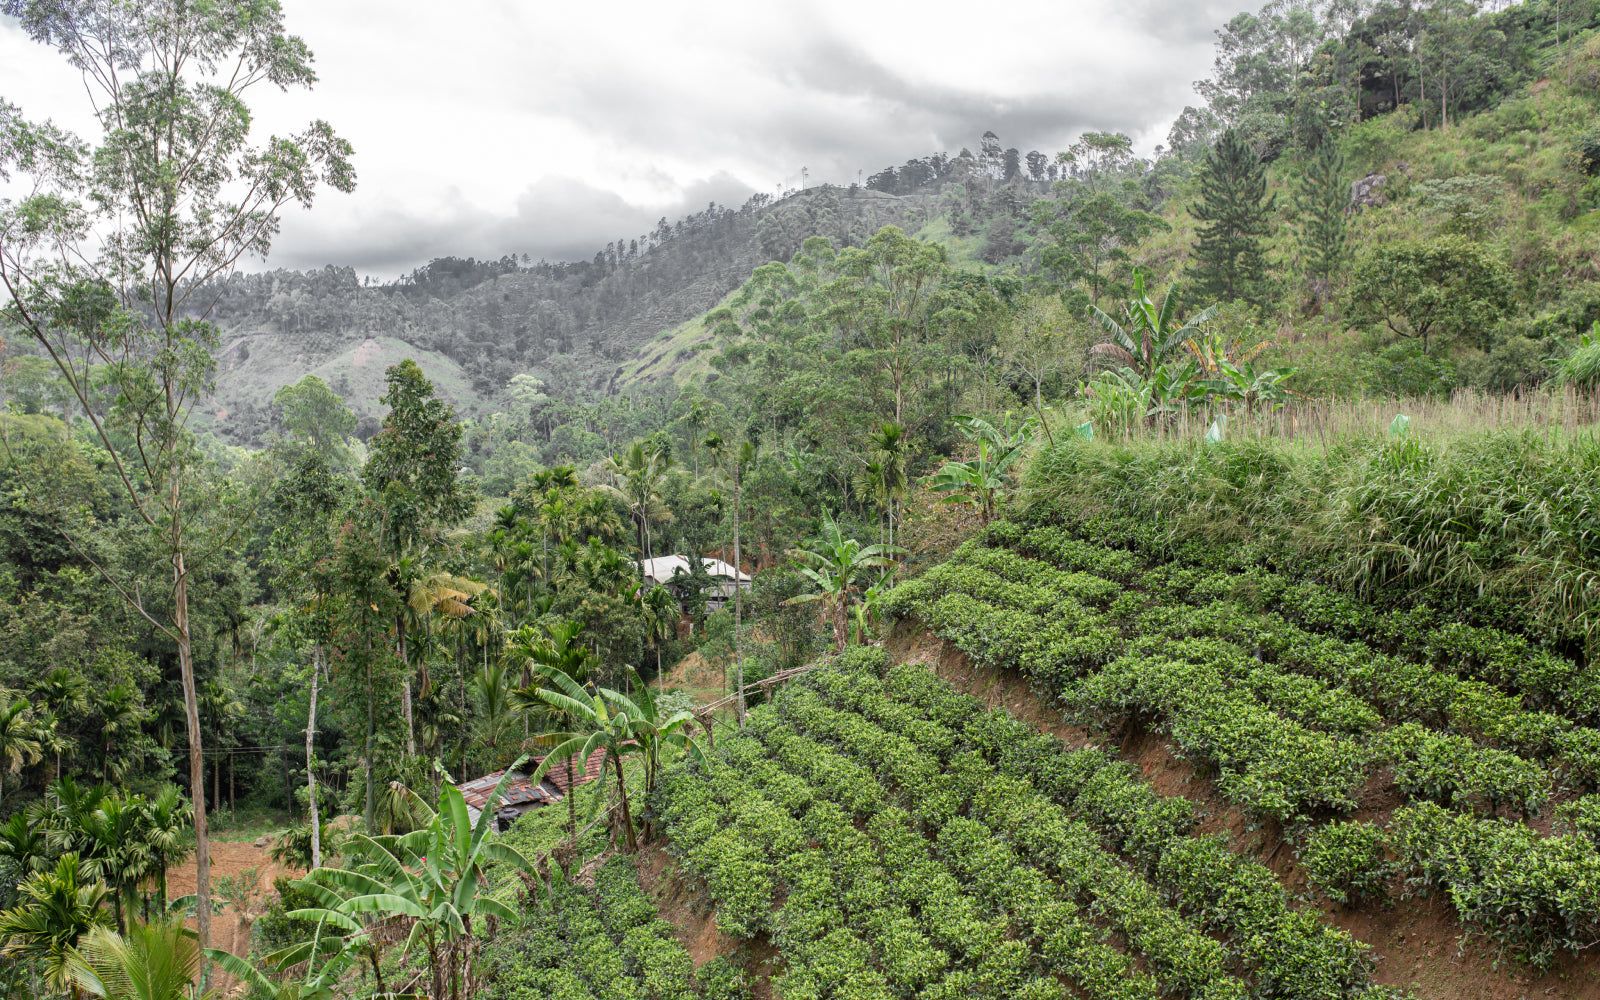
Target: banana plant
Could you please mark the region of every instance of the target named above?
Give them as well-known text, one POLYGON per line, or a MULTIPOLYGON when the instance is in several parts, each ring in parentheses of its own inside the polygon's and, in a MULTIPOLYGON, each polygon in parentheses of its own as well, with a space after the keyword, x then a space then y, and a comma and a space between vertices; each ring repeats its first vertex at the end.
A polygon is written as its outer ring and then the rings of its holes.
POLYGON ((628 756, 641 756, 646 764, 646 788, 652 788, 663 745, 676 745, 697 756, 700 750, 685 733, 693 715, 685 710, 666 716, 661 715, 648 689, 629 668, 637 693, 632 697, 609 689, 587 690, 558 668, 543 664, 534 664, 547 683, 532 694, 560 712, 571 728, 566 731, 545 733, 533 740, 535 744, 551 748, 529 780, 536 784, 558 764, 571 761, 586 762, 594 752, 603 752, 602 778, 608 766, 615 775, 626 843, 630 853, 638 848, 623 763, 628 756))
POLYGON ((1252 415, 1260 408, 1275 409, 1289 397, 1290 392, 1283 384, 1297 369, 1271 369, 1258 372, 1250 361, 1235 366, 1225 361, 1218 366, 1215 377, 1201 381, 1207 390, 1219 397, 1243 405, 1246 413, 1252 415))
POLYGON ((976 455, 965 462, 949 461, 938 471, 923 481, 931 490, 948 494, 942 502, 970 504, 978 510, 982 522, 986 524, 991 520, 1007 487, 1006 472, 1020 457, 1026 445, 1032 440, 1036 422, 1032 417, 1013 430, 1008 420, 999 428, 980 418, 959 415, 953 421, 962 434, 976 444, 976 455))
POLYGON ((368 935, 341 936, 326 932, 328 920, 318 920, 311 938, 265 956, 259 966, 221 949, 206 949, 206 955, 238 981, 249 985, 253 996, 279 1000, 338 1000, 348 994, 340 985, 342 979, 365 957, 370 957, 377 984, 374 1000, 414 1000, 416 994, 389 992, 386 987, 368 935), (288 970, 302 967, 304 972, 292 979, 276 980, 265 970, 288 970))
MULTIPOLYGON (((475 824, 470 819, 462 792, 448 784, 441 791, 437 812, 418 801, 417 808, 427 816, 423 827, 402 835, 353 834, 344 846, 353 868, 317 868, 297 883, 324 905, 292 911, 290 917, 327 923, 358 936, 371 932, 359 917, 368 913, 413 920, 404 951, 425 947, 433 982, 431 997, 443 997, 446 981, 458 996, 460 972, 465 972, 468 996, 474 992, 473 955, 477 932, 473 925, 492 917, 513 927, 521 921, 517 909, 480 892, 485 864, 496 861, 526 871, 530 864, 518 851, 490 837, 494 808, 485 808, 475 824)), ((522 756, 501 778, 488 799, 493 803, 511 774, 527 760, 522 756)))
POLYGON ((1177 296, 1169 292, 1158 306, 1148 295, 1144 272, 1135 270, 1132 297, 1124 303, 1121 322, 1097 307, 1091 306, 1090 316, 1110 337, 1110 341, 1091 348, 1091 353, 1113 359, 1114 363, 1130 368, 1143 378, 1148 378, 1175 356, 1185 342, 1199 336, 1203 328, 1216 314, 1218 307, 1214 304, 1180 325, 1176 318, 1177 296))
POLYGON ((859 581, 869 569, 893 569, 896 557, 908 551, 898 546, 882 544, 863 546, 854 538, 846 539, 830 512, 825 511, 823 531, 814 548, 791 550, 800 572, 814 584, 816 590, 785 600, 786 605, 821 602, 833 626, 837 648, 842 651, 848 638, 849 611, 856 593, 860 590, 859 581))

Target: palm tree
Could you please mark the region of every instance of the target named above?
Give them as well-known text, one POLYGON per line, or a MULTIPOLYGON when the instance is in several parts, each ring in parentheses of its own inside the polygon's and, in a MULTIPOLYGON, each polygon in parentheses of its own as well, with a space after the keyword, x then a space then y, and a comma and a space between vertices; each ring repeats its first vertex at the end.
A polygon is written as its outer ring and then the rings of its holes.
POLYGON ((93 847, 88 859, 96 865, 102 878, 109 884, 118 931, 127 927, 133 910, 132 895, 140 881, 150 872, 153 855, 144 835, 145 807, 143 797, 138 795, 127 797, 108 795, 101 802, 98 808, 83 821, 81 828, 93 847))
POLYGON ((32 715, 32 705, 27 699, 8 692, 0 691, 0 795, 3 795, 4 773, 19 774, 23 765, 36 763, 43 757, 32 715))
POLYGON ((29 823, 24 813, 16 813, 0 827, 0 900, 0 908, 15 905, 18 884, 31 875, 48 869, 54 862, 46 833, 41 824, 29 823))
POLYGON ((5 942, 0 954, 21 961, 38 963, 43 966, 46 985, 55 992, 70 990, 77 997, 78 988, 71 975, 70 961, 83 935, 109 922, 109 916, 100 906, 108 891, 104 883, 95 878, 92 866, 81 861, 75 853, 68 853, 59 858, 53 869, 31 875, 18 886, 18 893, 25 903, 0 913, 0 939, 5 942))
POLYGON ((647 627, 647 638, 656 649, 658 684, 664 689, 664 676, 661 653, 663 641, 675 637, 680 616, 680 610, 678 602, 666 587, 658 585, 639 596, 638 602, 647 627))
POLYGON ((898 502, 903 500, 910 484, 908 466, 910 451, 909 433, 904 425, 892 421, 885 423, 869 437, 869 446, 872 459, 881 468, 880 477, 888 509, 888 544, 894 544, 897 507, 898 502))
POLYGON ((639 574, 644 579, 644 561, 650 558, 650 522, 671 520, 671 512, 666 508, 663 497, 666 475, 672 464, 670 456, 660 449, 647 452, 641 443, 636 442, 628 451, 607 460, 604 469, 612 478, 612 482, 601 489, 624 502, 637 528, 640 557, 639 574))
POLYGON ((111 787, 103 783, 96 785, 78 785, 70 775, 60 779, 52 785, 46 799, 29 805, 29 816, 46 831, 52 849, 62 853, 73 852, 86 857, 95 849, 94 841, 86 831, 105 799, 111 795, 111 787))
MULTIPOLYGON (((418 552, 404 551, 388 567, 388 580, 401 599, 401 608, 396 614, 397 650, 406 675, 402 698, 407 731, 407 756, 416 756, 416 729, 413 716, 411 645, 408 641, 408 632, 424 645, 431 636, 433 617, 462 618, 474 613, 470 600, 489 589, 484 583, 441 571, 428 571, 423 563, 428 551, 425 547, 418 552)), ((425 690, 428 685, 427 656, 418 656, 419 683, 425 690)))
POLYGON ((1123 306, 1123 321, 1119 322, 1096 306, 1091 307, 1091 318, 1110 335, 1110 342, 1091 347, 1091 353, 1112 358, 1147 379, 1179 351, 1184 342, 1197 334, 1216 314, 1218 306, 1212 305, 1181 325, 1176 320, 1177 296, 1168 292, 1159 306, 1151 300, 1146 290, 1144 273, 1136 269, 1132 296, 1123 306))
POLYGON ((168 900, 167 883, 167 870, 185 862, 195 851, 191 833, 193 810, 192 804, 182 797, 176 786, 168 784, 153 798, 144 801, 144 828, 145 842, 151 856, 151 866, 157 871, 160 912, 166 912, 168 900))
POLYGON ((698 456, 701 434, 709 422, 711 414, 707 401, 702 398, 695 398, 681 420, 689 428, 689 439, 693 462, 693 473, 697 479, 699 475, 698 456))
MULTIPOLYGON (((137 732, 144 720, 145 713, 140 702, 138 690, 131 683, 122 682, 112 686, 98 701, 96 706, 101 717, 102 782, 109 781, 111 777, 111 752, 118 738, 127 732, 137 732)), ((117 769, 119 778, 126 767, 120 764, 117 769)))
POLYGON ((870 568, 893 568, 895 556, 905 554, 907 550, 891 545, 862 546, 857 539, 846 539, 830 512, 824 511, 823 533, 811 549, 790 550, 800 570, 817 588, 814 592, 793 597, 783 603, 791 605, 820 601, 833 627, 837 649, 842 651, 848 638, 847 624, 853 595, 860 589, 859 581, 870 568))
MULTIPOLYGON (((480 893, 486 862, 495 861, 526 872, 531 866, 518 851, 489 837, 494 810, 486 807, 475 824, 470 822, 463 794, 453 786, 444 785, 436 812, 418 800, 417 809, 427 817, 424 826, 408 834, 377 836, 353 834, 345 847, 358 862, 354 868, 319 868, 296 884, 318 898, 322 907, 291 911, 292 918, 322 920, 359 936, 369 931, 357 916, 377 913, 414 920, 405 946, 408 952, 419 943, 427 949, 433 981, 432 998, 442 1000, 448 978, 453 996, 458 994, 457 965, 466 968, 466 996, 474 995, 473 967, 474 920, 485 922, 491 917, 515 927, 520 919, 517 909, 480 893)), ((511 772, 527 759, 520 757, 499 781, 489 797, 493 803, 511 772)))
MULTIPOLYGON (((56 667, 34 684, 33 690, 42 697, 49 713, 60 720, 70 719, 89 709, 88 683, 82 674, 65 667, 56 667)), ((75 749, 76 741, 60 733, 53 741, 51 748, 40 747, 55 755, 55 778, 59 780, 61 773, 61 755, 75 749)))
POLYGON ((187 1000, 201 971, 202 953, 197 935, 176 918, 162 918, 148 923, 134 922, 123 935, 104 927, 95 928, 84 934, 69 962, 70 973, 75 983, 90 994, 108 1000, 187 1000))
POLYGON ((62 755, 75 749, 77 745, 77 741, 62 731, 61 719, 54 711, 46 710, 39 713, 35 722, 35 732, 42 753, 54 758, 54 777, 59 779, 60 775, 62 755))
POLYGON ((483 667, 472 680, 472 691, 478 714, 477 742, 488 748, 491 758, 498 757, 499 746, 510 734, 515 723, 512 704, 513 688, 505 667, 498 663, 483 667))
MULTIPOLYGON (((565 621, 545 625, 542 637, 535 628, 526 626, 507 636, 507 657, 515 659, 525 678, 524 685, 512 695, 512 706, 526 717, 536 712, 555 715, 559 719, 566 719, 560 706, 553 706, 538 693, 549 685, 547 671, 553 671, 581 686, 599 666, 599 660, 579 637, 582 627, 578 622, 565 621)), ((574 762, 570 757, 565 760, 566 777, 565 796, 569 804, 569 836, 576 837, 576 808, 574 762)))

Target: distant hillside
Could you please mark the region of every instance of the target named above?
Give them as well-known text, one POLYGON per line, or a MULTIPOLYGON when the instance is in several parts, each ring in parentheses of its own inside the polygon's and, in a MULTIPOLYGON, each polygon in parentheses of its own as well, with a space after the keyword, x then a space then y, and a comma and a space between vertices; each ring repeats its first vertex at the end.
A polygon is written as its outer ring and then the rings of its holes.
MULTIPOLYGON (((396 284, 363 284, 351 268, 238 275, 217 290, 214 316, 223 331, 217 394, 210 409, 216 433, 230 443, 256 445, 271 428, 270 399, 278 388, 315 371, 360 415, 376 415, 385 365, 411 354, 464 415, 486 413, 514 374, 533 372, 564 397, 613 393, 642 367, 633 360, 653 335, 698 317, 743 283, 760 263, 790 257, 806 237, 823 234, 840 246, 857 245, 886 224, 917 228, 934 208, 932 197, 819 186, 776 201, 759 195, 738 210, 716 206, 638 238, 615 241, 589 261, 576 263, 525 262, 510 255, 494 261, 440 258, 396 284)), ((666 375, 665 366, 649 366, 649 375, 666 375)))

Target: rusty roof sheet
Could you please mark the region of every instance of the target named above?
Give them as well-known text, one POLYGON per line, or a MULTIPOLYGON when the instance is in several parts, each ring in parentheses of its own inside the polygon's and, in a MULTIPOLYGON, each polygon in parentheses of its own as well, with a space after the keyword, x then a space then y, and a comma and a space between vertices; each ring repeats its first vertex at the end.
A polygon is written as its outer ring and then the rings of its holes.
MULTIPOLYGON (((556 760, 542 781, 536 785, 529 781, 528 775, 532 772, 515 771, 503 787, 495 809, 511 806, 537 806, 562 801, 567 781, 567 768, 562 761, 556 760)), ((488 797, 506 771, 502 770, 457 785, 468 806, 480 811, 486 808, 488 797)), ((578 786, 600 779, 606 753, 602 750, 594 750, 580 768, 574 759, 573 785, 578 786)), ((533 769, 537 768, 544 758, 535 758, 532 762, 533 769)))
MULTIPOLYGON (((561 794, 557 787, 543 781, 536 785, 529 781, 527 774, 518 771, 513 773, 502 788, 495 809, 510 806, 533 806, 549 804, 561 800, 561 794)), ((488 798, 506 771, 502 770, 458 785, 468 806, 480 811, 486 808, 488 798)))

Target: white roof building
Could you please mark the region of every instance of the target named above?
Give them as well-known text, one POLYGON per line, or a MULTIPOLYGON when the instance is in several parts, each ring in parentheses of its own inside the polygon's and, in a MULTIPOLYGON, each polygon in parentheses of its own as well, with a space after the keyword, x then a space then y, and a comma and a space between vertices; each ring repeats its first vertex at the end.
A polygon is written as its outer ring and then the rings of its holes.
MULTIPOLYGON (((714 582, 705 590, 708 606, 712 611, 733 598, 735 586, 746 591, 751 587, 751 576, 738 570, 732 565, 721 560, 703 557, 701 561, 706 572, 714 582)), ((652 585, 665 585, 671 583, 675 577, 686 577, 691 571, 690 559, 681 555, 670 555, 644 560, 642 566, 646 583, 652 585)))

